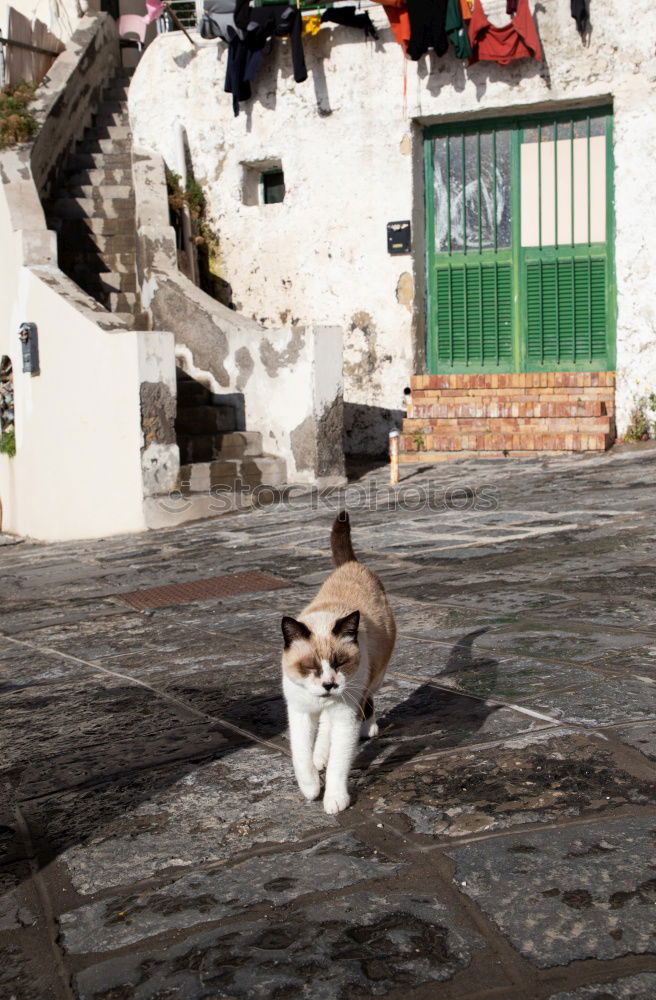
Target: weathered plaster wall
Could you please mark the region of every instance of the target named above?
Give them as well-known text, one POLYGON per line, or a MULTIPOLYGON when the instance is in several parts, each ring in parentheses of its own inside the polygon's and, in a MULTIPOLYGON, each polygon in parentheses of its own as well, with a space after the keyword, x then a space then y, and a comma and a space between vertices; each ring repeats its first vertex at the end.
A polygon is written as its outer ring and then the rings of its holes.
POLYGON ((38 101, 45 124, 33 143, 0 152, 0 244, 4 256, 0 276, 0 355, 10 356, 14 373, 16 456, 0 455, 0 500, 3 530, 47 540, 91 537, 145 529, 144 496, 172 489, 179 469, 178 449, 171 441, 173 412, 168 397, 175 393, 174 343, 172 333, 131 331, 58 270, 55 234, 47 230, 32 167, 54 163, 71 138, 76 107, 85 103, 111 57, 106 50, 113 37, 104 14, 94 20, 99 46, 85 31, 57 61, 59 69, 38 101), (27 321, 38 325, 40 372, 34 375, 22 371, 19 325, 27 321), (69 108, 69 114, 51 130, 48 115, 53 108, 69 108), (79 43, 81 59, 73 64, 68 57, 79 43), (144 386, 159 385, 157 404, 144 386))
POLYGON ((66 42, 79 26, 79 20, 87 11, 92 12, 100 10, 100 0, 35 0, 0 0, 0 24, 4 37, 8 37, 7 30, 9 7, 14 8, 32 22, 39 19, 61 41, 66 42))
MULTIPOLYGON (((358 30, 324 26, 316 37, 304 40, 309 77, 303 85, 294 84, 289 44, 282 41, 266 59, 255 83, 253 100, 233 119, 230 96, 223 93, 226 47, 202 40, 195 51, 179 33, 159 37, 144 55, 130 90, 130 110, 136 140, 175 164, 174 123, 184 123, 196 175, 208 197, 213 224, 220 237, 224 277, 232 286, 235 306, 245 314, 274 327, 286 322, 338 324, 344 335, 345 414, 349 451, 379 450, 398 411, 410 374, 421 370, 424 337, 423 188, 421 164, 421 125, 524 108, 527 112, 612 100, 615 111, 616 260, 618 293, 618 398, 620 431, 625 425, 634 395, 644 387, 656 388, 656 339, 653 297, 646 279, 656 253, 656 174, 651 123, 656 95, 656 11, 645 7, 635 30, 622 30, 627 6, 619 0, 591 1, 592 32, 585 46, 578 37, 567 0, 533 5, 546 59, 542 65, 527 60, 505 67, 482 63, 468 69, 451 54, 405 63, 380 10, 372 13, 382 30, 379 43, 366 42, 358 30), (245 168, 273 161, 282 162, 288 192, 282 205, 244 204, 245 168), (403 219, 413 220, 413 254, 390 258, 386 248, 386 222, 403 219), (404 102, 404 70, 407 74, 407 97, 404 102)), ((506 0, 488 0, 486 7, 502 17, 506 0)))
POLYGON ((265 452, 285 459, 289 482, 334 485, 345 481, 342 442, 342 340, 340 328, 298 325, 267 329, 210 298, 178 271, 174 231, 170 226, 162 157, 150 157, 136 148, 133 155, 133 175, 137 213, 141 300, 155 328, 165 325, 175 333, 177 362, 192 375, 243 412, 244 429, 261 432, 265 452))

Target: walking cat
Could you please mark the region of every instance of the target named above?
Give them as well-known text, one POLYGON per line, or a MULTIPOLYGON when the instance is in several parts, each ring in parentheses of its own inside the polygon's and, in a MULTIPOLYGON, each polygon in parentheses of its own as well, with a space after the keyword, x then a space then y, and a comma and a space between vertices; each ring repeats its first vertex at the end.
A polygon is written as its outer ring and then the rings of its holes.
POLYGON ((331 546, 336 569, 325 582, 314 599, 296 618, 284 616, 281 623, 284 642, 282 658, 283 690, 287 705, 293 766, 298 785, 306 799, 314 801, 320 794, 320 770, 326 769, 323 805, 326 813, 338 813, 349 806, 348 779, 359 736, 374 737, 379 733, 375 718, 373 696, 380 686, 394 646, 396 632, 394 618, 382 584, 376 575, 358 562, 352 548, 349 515, 344 511, 339 514, 332 527, 331 546))

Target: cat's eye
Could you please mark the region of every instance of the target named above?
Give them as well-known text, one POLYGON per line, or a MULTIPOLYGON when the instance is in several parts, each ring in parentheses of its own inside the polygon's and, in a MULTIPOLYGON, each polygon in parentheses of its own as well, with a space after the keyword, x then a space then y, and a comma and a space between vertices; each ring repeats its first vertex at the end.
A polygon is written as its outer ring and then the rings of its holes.
POLYGON ((321 666, 315 661, 300 661, 297 666, 299 671, 303 676, 307 676, 312 673, 318 676, 321 672, 321 666))

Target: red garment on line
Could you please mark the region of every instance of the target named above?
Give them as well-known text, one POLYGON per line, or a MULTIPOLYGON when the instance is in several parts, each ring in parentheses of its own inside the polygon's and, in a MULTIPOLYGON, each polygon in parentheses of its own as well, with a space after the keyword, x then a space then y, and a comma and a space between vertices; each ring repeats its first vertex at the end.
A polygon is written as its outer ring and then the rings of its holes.
POLYGON ((411 30, 410 19, 407 8, 407 0, 375 0, 382 4, 389 20, 390 26, 396 40, 402 47, 405 53, 411 34, 411 30))
POLYGON ((472 53, 470 65, 480 60, 496 62, 505 65, 517 59, 531 57, 541 62, 543 58, 540 42, 529 7, 528 0, 518 0, 518 7, 516 15, 508 24, 502 27, 497 27, 490 22, 483 9, 481 0, 474 0, 472 16, 468 29, 472 53))

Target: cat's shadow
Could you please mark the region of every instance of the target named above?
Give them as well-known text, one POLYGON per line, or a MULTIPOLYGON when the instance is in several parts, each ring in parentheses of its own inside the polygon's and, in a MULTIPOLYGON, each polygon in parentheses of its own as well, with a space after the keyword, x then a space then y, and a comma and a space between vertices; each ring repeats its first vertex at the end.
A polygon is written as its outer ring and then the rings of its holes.
MULTIPOLYGON (((496 686, 498 661, 492 657, 476 658, 473 651, 474 640, 489 629, 482 627, 462 637, 452 647, 444 669, 422 683, 405 698, 379 717, 379 736, 362 744, 354 766, 361 774, 360 784, 368 786, 375 782, 377 774, 401 767, 420 755, 474 742, 490 716, 502 707, 498 704, 491 704, 486 699, 492 695, 496 686)), ((395 674, 392 663, 390 678, 395 674)))

